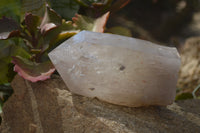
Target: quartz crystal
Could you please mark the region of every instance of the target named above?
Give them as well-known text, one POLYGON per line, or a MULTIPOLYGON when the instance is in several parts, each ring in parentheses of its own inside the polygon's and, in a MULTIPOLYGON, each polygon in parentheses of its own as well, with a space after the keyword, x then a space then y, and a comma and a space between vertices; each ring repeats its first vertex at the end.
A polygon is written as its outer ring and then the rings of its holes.
POLYGON ((146 41, 138 39, 117 35, 102 33, 98 33, 86 31, 83 31, 64 42, 52 51, 49 56, 55 67, 70 90, 73 93, 88 97, 96 98, 113 104, 122 105, 133 107, 153 105, 166 105, 171 104, 174 100, 176 92, 176 86, 180 64, 181 64, 179 55, 176 48, 162 46, 146 41))

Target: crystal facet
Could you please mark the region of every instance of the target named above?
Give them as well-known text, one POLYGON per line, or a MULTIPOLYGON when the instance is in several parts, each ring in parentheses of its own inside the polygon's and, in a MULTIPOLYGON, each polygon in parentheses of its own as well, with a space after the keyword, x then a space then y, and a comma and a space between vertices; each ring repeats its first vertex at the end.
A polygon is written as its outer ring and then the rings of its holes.
POLYGON ((176 48, 167 47, 154 44, 150 42, 133 38, 110 34, 102 33, 98 33, 86 31, 82 31, 66 41, 49 53, 50 58, 59 73, 66 84, 73 93, 89 97, 95 97, 99 99, 110 103, 134 107, 152 105, 166 105, 170 104, 174 101, 176 90, 176 86, 180 64, 181 64, 179 55, 176 48))

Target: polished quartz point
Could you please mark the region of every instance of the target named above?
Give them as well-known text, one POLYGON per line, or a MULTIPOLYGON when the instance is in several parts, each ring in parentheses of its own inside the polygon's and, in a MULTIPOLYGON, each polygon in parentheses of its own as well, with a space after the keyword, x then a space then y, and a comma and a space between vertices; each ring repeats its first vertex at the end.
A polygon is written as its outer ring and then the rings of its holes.
POLYGON ((117 35, 102 33, 98 33, 86 31, 83 31, 64 42, 48 54, 51 60, 64 81, 72 93, 78 94, 84 96, 96 98, 113 104, 122 105, 133 107, 153 105, 166 105, 171 104, 174 100, 176 92, 176 86, 179 68, 181 63, 179 55, 176 48, 162 46, 146 41, 128 37, 117 35))

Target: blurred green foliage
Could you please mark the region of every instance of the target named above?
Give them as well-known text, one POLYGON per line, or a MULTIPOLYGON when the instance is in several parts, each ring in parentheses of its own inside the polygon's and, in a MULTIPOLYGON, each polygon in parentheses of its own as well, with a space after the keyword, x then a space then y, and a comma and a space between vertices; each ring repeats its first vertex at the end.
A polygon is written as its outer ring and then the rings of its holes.
POLYGON ((9 17, 14 19, 15 21, 20 22, 21 10, 21 4, 20 0, 1 0, 0 3, 0 18, 2 18, 4 16, 9 17))
POLYGON ((45 7, 45 4, 46 0, 21 0, 21 13, 22 17, 21 15, 21 20, 23 20, 25 16, 26 13, 30 13, 30 12, 35 15, 42 17, 43 17, 46 5, 45 7))
POLYGON ((79 5, 73 0, 47 0, 49 3, 52 9, 53 9, 60 15, 65 19, 67 20, 71 20, 71 18, 75 16, 75 15, 78 11, 79 9, 79 5))
POLYGON ((190 93, 183 93, 181 94, 176 96, 175 100, 180 100, 193 99, 193 95, 190 93))
MULTIPOLYGON (((5 85, 0 85, 0 114, 2 113, 2 109, 3 105, 5 102, 13 92, 13 90, 10 85, 11 84, 3 84, 5 85)), ((2 119, 0 115, 0 124, 1 124, 2 119)))

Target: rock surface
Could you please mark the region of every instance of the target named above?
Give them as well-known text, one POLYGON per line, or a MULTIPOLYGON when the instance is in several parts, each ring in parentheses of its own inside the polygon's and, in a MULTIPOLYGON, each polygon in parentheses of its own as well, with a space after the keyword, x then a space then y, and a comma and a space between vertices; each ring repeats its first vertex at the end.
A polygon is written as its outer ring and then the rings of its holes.
POLYGON ((193 100, 179 101, 167 107, 162 107, 154 106, 138 108, 133 108, 114 105, 102 102, 96 99, 87 98, 70 93, 60 77, 54 76, 49 80, 42 82, 34 83, 30 83, 18 76, 16 76, 12 84, 14 89, 14 93, 5 104, 3 108, 3 122, 0 128, 0 133, 150 133, 148 132, 157 133, 198 133, 200 130, 200 100, 193 100))
MULTIPOLYGON (((181 90, 180 93, 192 92, 200 83, 200 47, 200 37, 194 37, 187 39, 184 45, 181 50, 181 63, 182 61, 179 77, 177 87, 181 90)), ((197 93, 199 95, 200 93, 197 93)), ((200 90, 198 91, 200 92, 200 90)))
POLYGON ((170 104, 174 101, 176 90, 176 86, 180 64, 180 58, 176 48, 167 47, 154 44, 150 42, 129 37, 103 33, 98 33, 86 31, 83 31, 64 42, 48 54, 51 60, 64 81, 72 92, 81 95, 89 97, 97 97, 97 98, 114 104, 135 107, 149 105, 166 105, 170 104))

